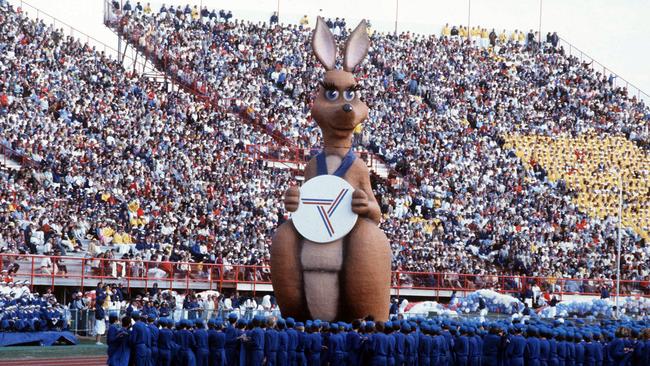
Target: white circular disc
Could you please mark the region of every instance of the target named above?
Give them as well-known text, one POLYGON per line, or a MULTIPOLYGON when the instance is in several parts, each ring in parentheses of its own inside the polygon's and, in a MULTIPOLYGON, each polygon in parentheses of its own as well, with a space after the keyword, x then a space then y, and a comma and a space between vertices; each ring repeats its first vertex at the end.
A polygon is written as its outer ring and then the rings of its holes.
POLYGON ((308 180, 300 189, 300 201, 298 209, 292 215, 293 223, 298 232, 305 238, 315 243, 326 243, 334 241, 343 237, 351 231, 357 221, 358 215, 352 212, 351 206, 354 189, 346 180, 333 175, 321 175, 308 180))

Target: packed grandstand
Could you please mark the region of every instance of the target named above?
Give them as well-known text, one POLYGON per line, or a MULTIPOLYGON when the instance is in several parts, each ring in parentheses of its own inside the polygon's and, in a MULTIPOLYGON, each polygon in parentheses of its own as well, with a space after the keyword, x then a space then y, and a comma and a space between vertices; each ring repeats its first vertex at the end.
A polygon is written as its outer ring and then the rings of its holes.
MULTIPOLYGON (((358 72, 362 98, 370 107, 370 117, 354 134, 355 151, 370 163, 373 187, 383 213, 381 226, 391 242, 396 287, 454 290, 449 303, 395 301, 391 309, 392 323, 304 323, 265 317, 280 315, 273 297, 190 291, 190 281, 211 286, 213 279, 269 283, 269 248, 275 228, 290 217, 280 202, 287 187, 302 180, 298 168, 321 149, 320 131, 309 113, 314 91, 323 74, 308 44, 312 30, 306 18, 298 25, 243 21, 230 12, 192 6, 153 8, 110 3, 105 24, 136 49, 174 84, 172 88, 140 73, 47 22, 27 16, 22 8, 0 0, 0 235, 0 331, 15 333, 49 331, 103 334, 89 325, 115 314, 155 319, 162 327, 201 333, 206 321, 211 331, 236 332, 245 350, 260 325, 281 333, 304 329, 310 334, 326 333, 332 347, 339 347, 336 334, 360 333, 371 344, 384 333, 396 338, 422 337, 438 344, 439 365, 463 355, 443 340, 451 332, 458 338, 491 335, 548 339, 569 344, 599 344, 601 353, 622 338, 649 341, 647 316, 650 311, 650 110, 642 100, 615 84, 614 77, 567 53, 554 34, 496 33, 476 27, 469 42, 466 27, 445 27, 439 35, 393 34, 369 30, 373 47, 358 72), (83 281, 68 304, 59 303, 50 290, 40 296, 25 279, 31 253, 31 278, 51 275, 52 284, 69 276, 83 281), (630 296, 615 304, 610 298, 616 275, 616 245, 620 238, 622 292, 630 296), (119 282, 83 293, 85 276, 119 282), (599 299, 558 301, 566 293, 600 294, 599 299), (123 283, 147 277, 142 295, 123 283), (178 278, 187 280, 187 288, 170 288, 178 278), (488 312, 508 317, 486 323, 488 312), (481 320, 456 317, 477 314, 481 320), (586 318, 564 323, 564 317, 586 318)), ((339 41, 347 37, 349 25, 338 19, 327 23, 339 41)), ((642 366, 648 357, 627 346, 622 355, 642 366)), ((111 318, 113 335, 126 332, 111 318)))
MULTIPOLYGON (((308 113, 311 95, 321 72, 308 48, 309 27, 221 19, 177 11, 113 11, 107 22, 187 89, 167 93, 156 83, 125 69, 118 62, 41 21, 35 21, 14 8, 2 8, 2 145, 27 158, 24 169, 3 171, 1 240, 5 253, 52 254, 140 260, 234 264, 267 264, 271 232, 288 215, 278 203, 287 185, 296 182, 293 171, 272 166, 249 147, 263 147, 270 159, 299 147, 304 159, 319 149, 319 132, 308 113)), ((469 44, 456 36, 393 35, 373 32, 371 53, 359 72, 364 98, 371 107, 370 119, 356 132, 356 149, 383 160, 391 173, 386 177, 374 176, 374 187, 384 215, 382 226, 391 240, 394 268, 404 271, 447 272, 483 275, 504 274, 586 279, 612 279, 615 272, 618 171, 624 180, 623 279, 648 281, 649 246, 648 121, 650 114, 643 102, 612 83, 612 78, 569 55, 554 42, 498 38, 493 48, 479 41, 469 44)))

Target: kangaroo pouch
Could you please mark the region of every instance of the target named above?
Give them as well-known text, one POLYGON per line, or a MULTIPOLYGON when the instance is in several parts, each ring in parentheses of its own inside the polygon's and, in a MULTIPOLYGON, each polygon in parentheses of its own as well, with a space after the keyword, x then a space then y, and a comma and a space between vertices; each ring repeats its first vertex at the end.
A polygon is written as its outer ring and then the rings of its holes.
POLYGON ((339 273, 342 268, 343 262, 343 240, 340 239, 327 244, 315 243, 303 238, 301 256, 300 255, 304 276, 304 286, 305 296, 311 317, 327 321, 331 321, 336 319, 339 306, 340 287, 339 282, 339 273))

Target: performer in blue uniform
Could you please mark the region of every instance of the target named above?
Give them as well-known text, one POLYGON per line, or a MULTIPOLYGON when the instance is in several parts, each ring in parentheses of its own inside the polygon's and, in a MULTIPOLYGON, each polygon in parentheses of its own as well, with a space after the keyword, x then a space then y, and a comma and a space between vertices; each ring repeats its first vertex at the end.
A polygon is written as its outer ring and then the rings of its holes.
POLYGON ((362 323, 358 320, 354 320, 352 323, 352 330, 346 334, 346 343, 347 365, 350 366, 360 366, 362 347, 362 340, 359 331, 362 323))
POLYGON ((327 348, 329 364, 332 366, 337 365, 345 366, 345 357, 346 353, 345 350, 346 344, 345 335, 340 333, 340 326, 336 323, 332 323, 330 326, 330 336, 329 336, 327 348))
POLYGON ((308 364, 306 356, 306 351, 308 344, 307 332, 305 334, 305 325, 301 322, 297 322, 295 327, 297 334, 296 359, 294 365, 299 366, 305 366, 308 364))
POLYGON ((404 364, 405 346, 406 337, 404 333, 400 331, 402 326, 397 322, 393 322, 393 332, 391 335, 393 338, 395 343, 394 354, 395 366, 401 366, 404 364))
POLYGON ((387 366, 395 366, 395 340, 392 336, 392 330, 393 332, 392 326, 393 326, 391 321, 387 321, 389 322, 384 323, 384 333, 387 337, 388 346, 387 361, 387 366))
POLYGON ((237 315, 234 313, 230 313, 228 316, 228 324, 225 331, 226 341, 225 347, 226 353, 226 357, 228 366, 239 366, 239 343, 238 339, 241 335, 241 331, 236 328, 236 324, 238 319, 237 315))
POLYGON ((259 317, 254 317, 252 323, 252 329, 248 331, 245 338, 247 349, 247 359, 246 366, 261 366, 264 358, 265 336, 264 330, 261 327, 264 320, 259 317))
POLYGON ((584 366, 585 349, 584 346, 585 345, 584 340, 584 335, 581 333, 576 333, 574 339, 575 343, 574 347, 575 351, 575 365, 578 366, 584 366))
POLYGON ((626 366, 631 355, 633 351, 633 349, 630 345, 628 337, 628 329, 620 327, 616 330, 615 339, 610 342, 607 349, 609 358, 609 365, 614 366, 626 366))
POLYGON ((296 324, 293 318, 290 317, 286 319, 287 331, 286 329, 287 339, 287 344, 288 366, 295 366, 297 363, 296 356, 296 352, 298 345, 298 333, 295 328, 296 324))
POLYGON ((223 321, 220 319, 210 319, 208 323, 208 328, 209 364, 211 366, 226 366, 227 364, 225 348, 225 334, 222 330, 223 326, 223 321))
POLYGON ((470 349, 468 357, 468 364, 471 366, 479 366, 480 364, 482 352, 482 339, 477 335, 474 327, 470 326, 468 330, 468 337, 469 341, 470 349))
POLYGON ((522 335, 522 326, 519 324, 515 324, 513 331, 513 336, 510 338, 506 348, 506 359, 509 366, 524 366, 524 355, 526 344, 526 339, 522 335))
POLYGON ((159 330, 156 324, 154 324, 156 318, 152 317, 150 311, 148 319, 147 317, 148 323, 148 327, 150 331, 151 337, 151 355, 152 365, 158 365, 158 359, 159 355, 158 346, 159 330))
POLYGON ((550 335, 548 330, 545 326, 539 330, 539 346, 540 354, 539 358, 540 362, 540 366, 549 366, 550 358, 550 343, 548 339, 550 335))
POLYGON ((194 336, 190 330, 192 328, 190 320, 181 320, 176 329, 177 329, 174 335, 174 341, 178 346, 176 357, 178 364, 182 366, 196 366, 196 358, 193 350, 196 349, 196 344, 194 336))
POLYGON ((163 318, 159 321, 163 328, 159 330, 158 339, 158 366, 170 366, 172 359, 172 349, 174 348, 173 341, 173 333, 171 329, 172 325, 171 319, 163 318))
POLYGON ((527 330, 527 336, 525 350, 524 354, 525 356, 525 361, 527 366, 540 366, 540 361, 539 363, 540 355, 540 342, 538 338, 538 332, 537 328, 533 326, 529 326, 527 330))
MULTIPOLYGON (((287 332, 286 323, 285 319, 278 319, 276 324, 278 329, 278 346, 276 366, 288 366, 289 364, 288 348, 289 344, 289 337, 287 332)), ((295 349, 294 351, 294 357, 295 355, 295 349)))
POLYGON ((430 330, 429 325, 425 323, 420 326, 421 333, 419 334, 418 349, 418 364, 421 366, 431 366, 431 357, 433 349, 433 341, 430 335, 430 330))
POLYGON ((136 366, 151 366, 151 335, 148 326, 141 320, 139 311, 133 311, 132 317, 135 323, 132 327, 130 337, 130 344, 132 352, 133 361, 132 363, 136 366))
POLYGON ((266 328, 264 338, 264 352, 267 366, 275 366, 277 361, 277 354, 279 346, 279 342, 278 333, 274 328, 274 323, 272 319, 268 319, 265 324, 266 324, 266 328))
POLYGON ((387 337, 384 333, 384 322, 378 321, 375 325, 375 332, 370 335, 370 347, 369 349, 371 357, 371 366, 388 366, 388 361, 387 359, 390 351, 389 349, 390 345, 387 337))
POLYGON ((320 322, 316 321, 311 324, 309 333, 307 333, 305 341, 305 355, 307 359, 307 366, 320 366, 321 362, 322 340, 319 330, 320 322))
POLYGON ((209 355, 208 334, 201 319, 195 319, 194 323, 195 325, 195 329, 193 333, 195 343, 194 350, 196 361, 196 366, 208 366, 209 355))
POLYGON ((460 335, 455 340, 454 352, 457 366, 467 366, 469 363, 469 356, 470 348, 468 335, 468 328, 465 326, 461 326, 460 331, 460 335))
POLYGON ((417 349, 416 344, 414 338, 414 334, 410 325, 408 322, 403 322, 400 328, 400 332, 404 335, 405 342, 404 351, 404 365, 410 366, 411 365, 415 366, 417 361, 417 349))
POLYGON ((499 358, 498 360, 499 351, 502 341, 501 337, 499 333, 500 331, 498 327, 494 325, 490 327, 489 332, 483 339, 482 358, 482 366, 499 366, 499 358))
POLYGON ((107 335, 107 342, 108 348, 107 352, 108 356, 107 366, 128 366, 130 357, 129 337, 129 333, 128 329, 131 325, 131 318, 127 316, 122 319, 122 323, 121 325, 117 315, 110 315, 109 318, 110 326, 107 335))

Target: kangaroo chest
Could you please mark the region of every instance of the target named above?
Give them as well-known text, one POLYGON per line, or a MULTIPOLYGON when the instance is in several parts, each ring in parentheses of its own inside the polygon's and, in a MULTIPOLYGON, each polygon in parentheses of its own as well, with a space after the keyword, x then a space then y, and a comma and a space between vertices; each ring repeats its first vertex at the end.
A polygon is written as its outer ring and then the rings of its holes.
MULTIPOLYGON (((328 321, 334 320, 338 314, 340 288, 339 283, 339 273, 343 265, 344 238, 325 244, 312 242, 306 239, 302 240, 300 259, 303 271, 304 291, 310 313, 312 317, 328 321)), ((342 158, 336 155, 326 155, 322 153, 318 158, 318 174, 335 174, 342 177, 350 166, 349 159, 342 158), (344 170, 340 176, 343 165, 348 165, 344 170)))
MULTIPOLYGON (((301 263, 304 270, 327 271, 338 271, 341 269, 343 260, 343 238, 326 244, 312 242, 304 238, 302 241, 301 263)), ((330 155, 325 157, 327 174, 333 174, 340 166, 343 159, 336 155, 330 155)))

